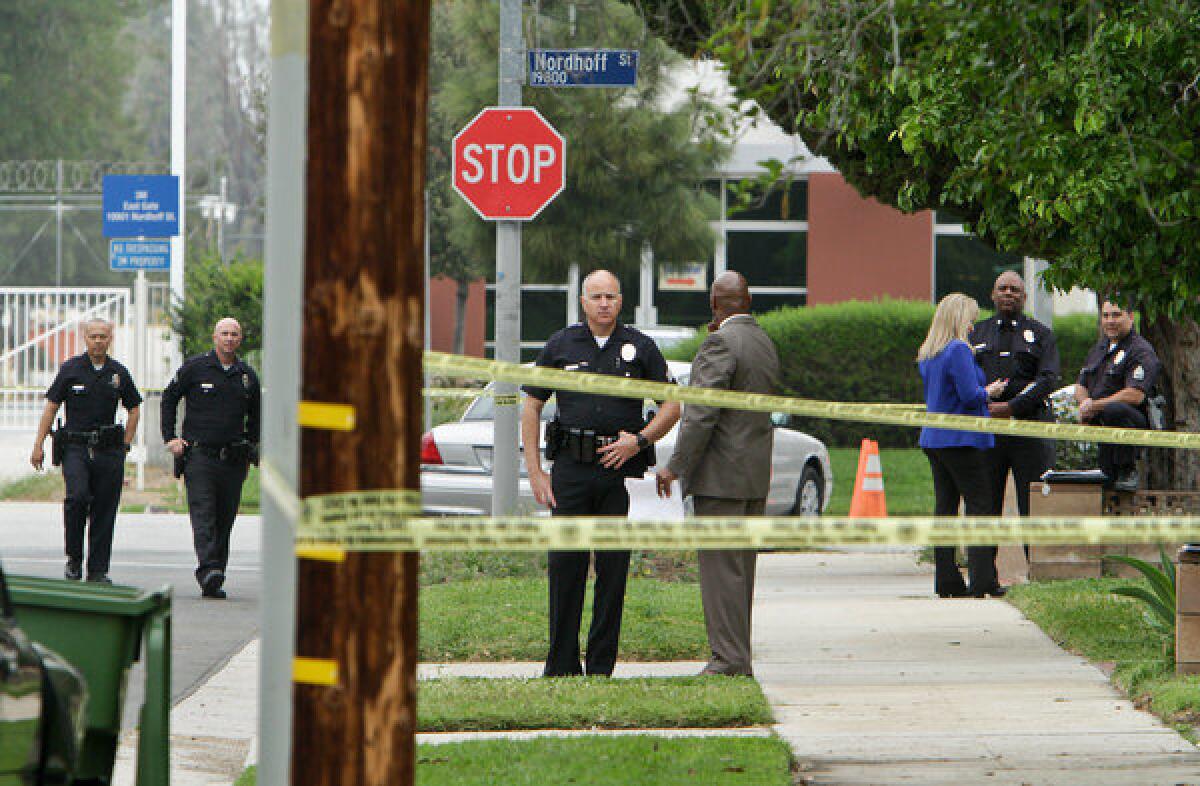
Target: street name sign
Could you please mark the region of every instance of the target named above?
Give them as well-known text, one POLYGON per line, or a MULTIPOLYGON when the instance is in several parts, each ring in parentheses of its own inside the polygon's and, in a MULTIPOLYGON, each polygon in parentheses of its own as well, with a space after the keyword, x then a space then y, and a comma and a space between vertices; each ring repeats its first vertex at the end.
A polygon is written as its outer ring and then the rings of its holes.
POLYGON ((116 271, 164 271, 170 269, 170 238, 149 238, 147 239, 110 239, 110 269, 116 271))
POLYGON ((455 136, 452 149, 453 187, 484 220, 531 220, 565 188, 565 140, 535 109, 527 107, 491 107, 483 110, 455 136))
POLYGON ((603 88, 634 87, 636 83, 638 56, 638 50, 576 49, 553 50, 549 49, 534 49, 528 51, 528 86, 533 87, 594 87, 603 88))
POLYGON ((103 179, 102 207, 103 211, 103 236, 111 238, 152 237, 169 237, 179 235, 179 190, 178 177, 171 175, 106 175, 103 179))

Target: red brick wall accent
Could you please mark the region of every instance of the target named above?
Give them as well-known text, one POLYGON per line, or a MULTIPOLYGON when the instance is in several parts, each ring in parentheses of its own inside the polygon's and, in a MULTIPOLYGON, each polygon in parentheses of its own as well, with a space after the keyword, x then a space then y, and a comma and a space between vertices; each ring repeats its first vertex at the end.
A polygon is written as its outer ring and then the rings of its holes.
MULTIPOLYGON (((457 282, 441 276, 431 279, 429 297, 431 342, 432 349, 452 353, 455 327, 457 282)), ((466 309, 464 340, 464 352, 468 355, 480 357, 484 356, 484 324, 486 312, 485 283, 481 278, 470 285, 466 309)))

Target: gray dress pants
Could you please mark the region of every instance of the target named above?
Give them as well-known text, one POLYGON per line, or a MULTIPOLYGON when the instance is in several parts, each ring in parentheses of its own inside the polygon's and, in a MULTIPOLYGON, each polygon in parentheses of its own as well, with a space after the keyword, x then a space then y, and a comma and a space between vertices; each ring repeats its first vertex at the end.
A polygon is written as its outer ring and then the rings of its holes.
MULTIPOLYGON (((751 621, 757 551, 741 549, 699 550, 698 558, 703 607, 711 656, 704 673, 732 675, 753 675, 751 621)), ((763 515, 766 499, 741 499, 693 496, 694 510, 697 516, 741 517, 763 515)))

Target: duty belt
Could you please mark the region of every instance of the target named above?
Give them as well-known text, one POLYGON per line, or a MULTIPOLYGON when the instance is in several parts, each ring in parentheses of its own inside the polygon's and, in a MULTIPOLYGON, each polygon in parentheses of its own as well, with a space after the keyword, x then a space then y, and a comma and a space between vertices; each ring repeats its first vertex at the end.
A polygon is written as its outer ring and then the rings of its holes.
POLYGON ((568 427, 563 427, 560 437, 560 448, 559 455, 568 457, 580 463, 594 463, 597 459, 597 449, 612 443, 618 439, 617 435, 609 435, 597 434, 594 430, 568 427))
POLYGON ((251 444, 245 440, 235 440, 227 443, 205 443, 193 442, 189 447, 209 457, 223 461, 238 462, 251 460, 251 444))
POLYGON ((85 445, 93 449, 98 449, 118 447, 123 440, 124 430, 121 425, 113 425, 89 431, 66 431, 65 436, 65 444, 74 444, 85 445))

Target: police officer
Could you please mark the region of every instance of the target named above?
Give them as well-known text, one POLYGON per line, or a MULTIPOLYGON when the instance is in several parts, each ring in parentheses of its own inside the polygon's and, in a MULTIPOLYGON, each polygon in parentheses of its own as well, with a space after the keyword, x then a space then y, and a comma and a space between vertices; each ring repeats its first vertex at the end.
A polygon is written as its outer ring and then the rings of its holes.
MULTIPOLYGON (((678 419, 680 410, 677 402, 664 402, 649 424, 643 418, 641 400, 526 386, 521 424, 529 480, 537 503, 550 506, 554 515, 627 515, 630 502, 624 478, 643 476, 650 463, 646 449, 666 434, 678 419), (557 419, 547 429, 547 455, 555 459, 549 476, 538 461, 539 426, 544 403, 555 394, 558 407, 557 419)), ((580 299, 586 320, 552 334, 536 360, 537 365, 575 372, 636 378, 662 382, 671 381, 666 361, 652 339, 617 321, 622 304, 619 282, 609 271, 595 270, 584 279, 580 299)), ((586 551, 551 551, 548 555, 549 599, 549 650, 544 669, 544 676, 581 675, 579 632, 590 554, 586 551)), ((630 551, 595 551, 595 596, 585 662, 587 675, 611 676, 616 659, 630 551)))
POLYGON ((198 567, 194 573, 205 598, 226 599, 224 584, 229 552, 229 541, 249 463, 257 463, 261 399, 260 383, 254 370, 235 355, 244 337, 238 321, 225 317, 216 324, 213 335, 214 350, 185 360, 163 394, 161 409, 162 436, 168 450, 176 457, 176 473, 184 475, 198 567), (176 434, 177 406, 181 398, 187 401, 181 437, 176 434))
MULTIPOLYGON (((1146 405, 1146 398, 1153 388, 1162 366, 1151 344, 1134 330, 1131 306, 1123 303, 1123 296, 1115 294, 1104 300, 1101 309, 1101 338, 1090 351, 1081 370, 1075 390, 1082 422, 1095 425, 1144 429, 1149 427, 1146 405)), ((1136 491, 1138 484, 1136 467, 1137 451, 1134 446, 1100 443, 1098 447, 1099 464, 1112 488, 1121 491, 1136 491)))
POLYGON ((66 424, 54 432, 53 464, 62 464, 65 484, 64 516, 66 564, 63 577, 72 580, 83 579, 84 537, 86 527, 88 538, 86 581, 111 584, 108 576, 115 519, 124 481, 124 463, 138 426, 142 398, 125 366, 108 356, 113 331, 112 324, 105 319, 91 319, 84 324, 86 352, 65 361, 45 395, 46 401, 31 456, 32 467, 41 471, 44 461, 43 444, 61 404, 66 403, 66 424), (114 422, 118 401, 128 410, 126 426, 114 422))
MULTIPOLYGON (((1053 418, 1048 398, 1058 385, 1060 364, 1055 336, 1047 326, 1023 313, 1026 300, 1025 283, 1017 273, 1009 271, 1001 274, 994 283, 992 299, 997 311, 994 316, 975 323, 969 339, 988 383, 1003 379, 1007 383, 1002 392, 989 402, 990 417, 1051 422, 1053 418)), ((1001 516, 1008 476, 1011 471, 1016 489, 1019 514, 1029 516, 1029 485, 1054 464, 1054 442, 1037 438, 995 435, 995 446, 985 452, 992 497, 990 513, 1001 516)))

